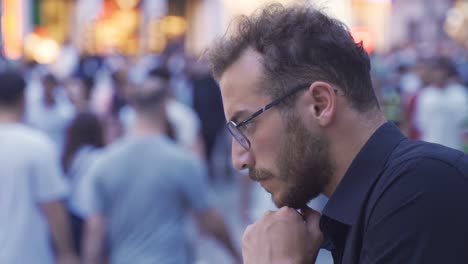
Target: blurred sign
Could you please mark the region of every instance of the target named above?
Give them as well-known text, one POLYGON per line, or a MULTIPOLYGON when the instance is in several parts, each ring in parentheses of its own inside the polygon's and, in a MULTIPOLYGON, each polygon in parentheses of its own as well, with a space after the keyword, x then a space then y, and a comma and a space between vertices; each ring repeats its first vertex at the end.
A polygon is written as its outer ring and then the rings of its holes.
POLYGON ((53 39, 59 43, 64 43, 69 36, 70 28, 70 16, 72 16, 72 10, 74 5, 72 0, 41 0, 39 5, 39 9, 40 13, 39 16, 39 25, 44 28, 47 33, 48 37, 53 39))
POLYGON ((60 47, 58 43, 54 40, 46 36, 42 36, 35 32, 28 34, 25 38, 24 43, 24 47, 25 57, 28 59, 32 59, 37 62, 43 64, 49 64, 55 62, 60 52, 60 47))

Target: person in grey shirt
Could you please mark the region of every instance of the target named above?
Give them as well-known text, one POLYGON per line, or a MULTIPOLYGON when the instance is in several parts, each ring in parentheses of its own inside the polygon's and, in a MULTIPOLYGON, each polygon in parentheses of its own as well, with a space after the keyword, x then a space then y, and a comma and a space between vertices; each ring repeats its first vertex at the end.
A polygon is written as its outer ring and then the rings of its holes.
POLYGON ((102 263, 107 256, 110 263, 140 263, 179 264, 190 263, 184 228, 184 223, 190 211, 194 212, 195 217, 202 227, 224 244, 236 261, 240 262, 241 258, 231 240, 223 219, 210 205, 207 196, 206 172, 202 162, 177 145, 166 136, 164 105, 167 92, 167 80, 150 76, 130 97, 130 101, 135 109, 137 118, 133 132, 127 137, 110 146, 94 164, 89 173, 84 178, 74 199, 74 204, 83 206, 81 211, 85 219, 85 228, 82 246, 84 263, 102 263))

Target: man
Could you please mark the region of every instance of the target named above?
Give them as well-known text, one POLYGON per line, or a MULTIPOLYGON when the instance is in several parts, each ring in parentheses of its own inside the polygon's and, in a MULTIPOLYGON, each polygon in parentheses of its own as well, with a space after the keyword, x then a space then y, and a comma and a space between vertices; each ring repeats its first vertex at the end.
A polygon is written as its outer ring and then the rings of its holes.
POLYGON ((224 107, 229 129, 234 138, 232 145, 233 162, 237 169, 248 169, 251 179, 259 182, 272 197, 279 210, 275 212, 268 212, 256 223, 248 227, 244 234, 242 247, 244 264, 280 263, 313 263, 319 248, 325 246, 331 250, 336 263, 468 263, 468 159, 463 153, 437 145, 410 141, 391 123, 387 123, 381 112, 371 84, 369 59, 361 44, 356 44, 343 24, 310 7, 300 6, 285 8, 279 5, 270 5, 253 16, 241 18, 233 35, 220 40, 208 53, 214 74, 220 84, 224 107), (321 215, 305 207, 307 202, 322 192, 330 198, 321 215), (294 209, 302 209, 300 214, 294 209))
POLYGON ((33 263, 50 264, 79 263, 74 250, 68 218, 63 201, 67 193, 66 183, 61 174, 58 155, 52 141, 41 133, 22 124, 25 102, 24 94, 25 82, 20 74, 11 70, 0 71, 0 227, 0 263, 23 264, 33 263))
POLYGON ((114 144, 105 151, 87 176, 88 186, 81 187, 75 200, 76 205, 81 200, 83 216, 86 220, 83 245, 84 255, 84 263, 102 263, 107 254, 111 263, 145 263, 178 264, 189 263, 191 259, 185 232, 185 223, 189 210, 193 212, 200 225, 224 244, 236 260, 241 258, 231 241, 221 216, 210 207, 207 195, 206 175, 201 162, 166 136, 165 100, 167 95, 168 79, 150 77, 130 96, 130 100, 136 111, 134 130, 128 137, 114 144), (80 197, 80 192, 89 194, 80 197))

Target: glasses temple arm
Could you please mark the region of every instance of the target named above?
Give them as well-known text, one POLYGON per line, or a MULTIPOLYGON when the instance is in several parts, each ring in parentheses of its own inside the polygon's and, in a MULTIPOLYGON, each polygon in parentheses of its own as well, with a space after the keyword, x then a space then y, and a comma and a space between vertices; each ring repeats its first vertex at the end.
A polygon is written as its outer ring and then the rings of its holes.
POLYGON ((239 127, 243 125, 251 120, 264 112, 269 109, 278 104, 283 100, 288 97, 300 90, 308 87, 310 85, 308 84, 304 84, 296 87, 286 94, 274 100, 253 114, 248 118, 235 126, 238 127, 239 127))

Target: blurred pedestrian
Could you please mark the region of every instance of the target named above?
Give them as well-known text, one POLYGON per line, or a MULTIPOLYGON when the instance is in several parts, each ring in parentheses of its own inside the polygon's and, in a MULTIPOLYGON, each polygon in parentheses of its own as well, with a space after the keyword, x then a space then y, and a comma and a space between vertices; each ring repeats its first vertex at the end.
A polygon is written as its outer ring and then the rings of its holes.
POLYGON ((66 264, 79 263, 73 245, 72 235, 68 218, 63 201, 67 196, 67 185, 60 168, 59 157, 53 142, 42 133, 25 125, 21 122, 25 108, 25 83, 20 73, 12 70, 0 71, 0 227, 0 263, 18 264, 37 263, 46 264, 51 263, 66 264))
POLYGON ((243 236, 242 251, 245 264, 282 263, 314 263, 319 248, 323 246, 331 250, 335 263, 468 263, 468 157, 461 152, 440 145, 408 140, 393 123, 387 121, 381 111, 371 82, 369 57, 360 43, 355 43, 346 26, 313 7, 301 5, 286 7, 277 4, 268 6, 249 17, 242 16, 233 30, 214 45, 208 53, 215 76, 220 84, 227 125, 232 135, 232 157, 236 169, 248 169, 250 178, 259 182, 272 197, 279 210, 275 212, 269 211, 258 221, 247 228, 243 236), (322 192, 330 199, 321 214, 309 208, 305 204, 322 192))
POLYGON ((468 93, 466 88, 457 81, 456 75, 456 71, 452 63, 447 59, 439 59, 432 62, 431 71, 432 82, 420 92, 416 102, 415 119, 417 127, 421 133, 421 140, 444 145, 459 150, 464 150, 463 133, 463 123, 468 116, 468 93))
POLYGON ((101 263, 108 256, 110 263, 175 263, 179 264, 191 262, 186 238, 184 232, 185 222, 190 209, 201 226, 225 245, 235 259, 240 258, 231 240, 223 220, 219 213, 212 209, 207 195, 208 189, 205 170, 202 162, 184 149, 178 146, 166 136, 165 100, 168 88, 168 82, 161 78, 150 77, 132 93, 129 99, 137 113, 134 128, 129 136, 113 144, 104 152, 90 172, 89 178, 94 180, 89 187, 92 191, 89 196, 89 204, 83 205, 87 213, 83 243, 84 263, 101 263))
POLYGON ((40 81, 41 91, 38 98, 32 98, 28 101, 27 120, 28 124, 42 131, 50 137, 55 143, 60 154, 63 149, 65 131, 75 114, 75 110, 65 90, 58 81, 54 75, 47 73, 40 77, 40 81))
POLYGON ((80 185, 86 185, 88 180, 85 177, 100 153, 103 146, 104 148, 104 134, 102 125, 98 117, 94 114, 90 112, 83 112, 78 114, 67 129, 66 137, 66 141, 62 158, 62 166, 70 184, 71 195, 68 201, 68 207, 71 216, 76 248, 78 253, 82 251, 80 246, 82 235, 82 216, 87 213, 80 211, 80 200, 73 199, 77 196, 75 194, 80 185))

